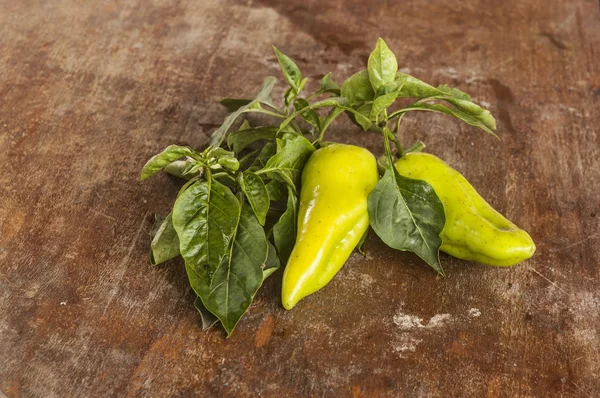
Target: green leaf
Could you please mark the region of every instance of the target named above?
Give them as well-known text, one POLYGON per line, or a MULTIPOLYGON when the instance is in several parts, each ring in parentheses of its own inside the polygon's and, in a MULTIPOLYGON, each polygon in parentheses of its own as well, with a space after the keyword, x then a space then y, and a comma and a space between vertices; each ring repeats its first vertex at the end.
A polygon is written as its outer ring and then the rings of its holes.
POLYGON ((229 147, 232 148, 235 153, 239 153, 255 142, 263 139, 270 140, 274 139, 277 133, 278 129, 277 127, 256 127, 230 133, 227 142, 229 147))
POLYGON ((274 86, 277 81, 275 77, 271 76, 265 77, 261 86, 258 92, 255 97, 256 101, 261 102, 268 104, 272 104, 272 91, 274 86))
POLYGON ((161 222, 154 234, 151 244, 150 261, 152 265, 157 265, 180 255, 179 239, 172 223, 172 213, 169 213, 161 222))
POLYGON ((439 85, 437 89, 443 92, 448 94, 452 97, 456 99, 468 101, 471 101, 471 97, 466 93, 456 88, 452 88, 450 87, 446 84, 442 85, 439 85))
POLYGON ((255 100, 243 105, 226 117, 222 125, 210 135, 210 145, 216 147, 220 146, 229 130, 238 117, 244 113, 250 111, 254 108, 260 110, 260 102, 270 103, 272 102, 271 93, 276 80, 273 76, 269 76, 264 79, 263 83, 256 96, 255 100))
POLYGON ((278 269, 280 268, 280 261, 277 255, 276 248, 270 243, 272 242, 268 242, 268 254, 263 269, 263 279, 265 279, 278 269))
POLYGON ((207 309, 202 302, 201 298, 197 295, 194 304, 195 308, 197 309, 200 314, 202 323, 202 329, 203 331, 208 329, 218 322, 219 322, 218 318, 207 309))
POLYGON ((312 109, 310 109, 310 105, 305 99, 301 98, 296 98, 294 101, 294 107, 296 111, 301 111, 304 109, 309 109, 300 113, 300 114, 308 123, 317 128, 319 132, 321 128, 321 121, 317 113, 312 109))
POLYGON ((373 124, 370 118, 371 111, 373 106, 373 102, 368 101, 356 109, 350 108, 341 108, 348 113, 352 121, 353 121, 357 124, 362 127, 364 131, 368 130, 373 124))
POLYGON ((205 308, 219 319, 227 333, 229 337, 242 316, 246 313, 263 281, 263 266, 266 261, 268 253, 268 243, 263 229, 248 205, 244 205, 233 240, 229 246, 227 254, 216 271, 212 280, 197 272, 195 268, 191 267, 186 263, 186 269, 190 283, 193 289, 200 298, 205 308))
POLYGON ((211 134, 210 141, 210 145, 217 147, 221 145, 225 136, 233 124, 240 115, 247 111, 250 106, 254 103, 254 101, 250 103, 240 107, 234 112, 227 116, 224 120, 223 124, 216 130, 211 134))
POLYGON ((291 253, 295 243, 297 230, 298 206, 298 200, 295 194, 288 185, 288 191, 287 208, 273 228, 273 238, 279 257, 283 263, 286 263, 291 253))
POLYGON ((143 167, 141 175, 141 180, 144 180, 155 174, 174 161, 185 156, 193 156, 197 153, 190 148, 186 146, 170 145, 160 153, 152 157, 143 167))
POLYGON ((378 118, 381 113, 394 103, 396 99, 396 92, 392 92, 378 97, 374 100, 370 111, 369 118, 376 123, 379 121, 378 118))
POLYGON ((401 87, 398 93, 398 98, 423 98, 441 95, 446 95, 448 94, 410 75, 398 72, 395 77, 395 82, 401 87))
POLYGON ((180 251, 187 265, 201 276, 210 279, 226 254, 230 241, 234 235, 238 223, 240 211, 240 204, 238 200, 228 187, 215 180, 193 182, 177 199, 174 205, 172 218, 174 227, 180 240, 180 251))
POLYGON ((324 135, 330 124, 343 112, 344 112, 344 109, 340 107, 334 107, 329 113, 323 122, 321 126, 321 133, 320 137, 321 139, 324 135))
POLYGON ((247 171, 239 174, 239 182, 242 190, 246 196, 251 207, 261 225, 265 225, 266 218, 270 205, 269 195, 266 187, 261 177, 249 171, 247 171))
MULTIPOLYGON (((451 108, 441 104, 432 104, 417 102, 397 112, 402 112, 402 113, 410 111, 429 111, 447 114, 455 117, 463 121, 468 124, 481 129, 496 137, 498 136, 491 130, 495 127, 495 120, 487 110, 483 114, 475 115, 464 111, 464 110, 456 108, 451 108)), ((396 116, 396 112, 389 117, 391 118, 396 116)))
MULTIPOLYGON (((372 124, 369 118, 351 107, 347 106, 348 100, 343 97, 332 97, 327 99, 320 101, 310 105, 310 109, 314 109, 326 107, 338 108, 348 112, 354 116, 357 123, 362 126, 364 130, 367 130, 372 124)), ((308 109, 304 108, 295 112, 284 120, 280 125, 279 131, 284 131, 293 120, 301 113, 308 109)))
POLYGON ((339 85, 334 82, 331 78, 331 72, 328 72, 322 79, 320 83, 320 88, 317 93, 323 93, 327 92, 339 96, 341 93, 339 85))
POLYGON ((395 249, 414 252, 425 261, 439 273, 443 274, 439 259, 439 250, 442 243, 440 235, 445 223, 445 217, 442 203, 433 189, 427 182, 401 176, 389 162, 385 173, 369 196, 368 201, 368 207, 371 226, 377 235, 389 246, 395 249))
POLYGON ((286 80, 297 94, 300 90, 299 90, 302 80, 302 76, 300 71, 296 64, 287 56, 279 51, 274 45, 273 49, 276 55, 284 76, 286 80))
POLYGON ((349 106, 367 101, 371 101, 374 99, 375 93, 369 79, 369 74, 367 70, 363 70, 356 73, 347 79, 343 84, 341 90, 341 96, 347 99, 349 106))
POLYGON ((230 113, 236 111, 240 108, 251 103, 254 100, 250 99, 249 99, 227 98, 223 98, 220 102, 220 104, 224 106, 230 113))
MULTIPOLYGON (((450 103, 466 114, 467 114, 478 120, 478 121, 490 130, 484 130, 488 132, 492 131, 496 129, 496 123, 495 119, 488 110, 486 110, 478 105, 468 100, 454 99, 444 99, 445 101, 450 103)), ((497 135, 491 133, 495 136, 497 135)))
POLYGON ((189 172, 197 163, 188 159, 186 160, 177 160, 172 162, 164 167, 164 171, 168 174, 172 175, 176 177, 186 179, 188 180, 200 174, 200 170, 193 172, 189 172))
POLYGON ((286 191, 286 185, 276 180, 270 180, 266 185, 267 192, 271 201, 281 201, 285 199, 286 191))
POLYGON ((398 98, 420 98, 422 99, 406 108, 393 113, 388 117, 392 118, 408 111, 415 110, 423 110, 444 113, 458 118, 473 126, 478 127, 491 134, 497 137, 493 132, 496 128, 496 121, 489 111, 472 102, 469 95, 456 88, 451 88, 446 85, 443 85, 436 88, 424 82, 409 75, 401 73, 396 73, 396 82, 402 82, 402 85, 398 92, 398 98), (429 104, 424 101, 441 100, 448 102, 456 108, 447 107, 441 104, 429 104))
POLYGON ((376 47, 369 57, 368 62, 368 73, 370 82, 374 92, 378 92, 379 88, 385 84, 394 81, 398 67, 396 57, 392 51, 388 47, 383 39, 379 38, 376 47))
POLYGON ((267 142, 260 151, 249 170, 256 171, 264 168, 266 165, 269 159, 275 155, 277 151, 277 146, 275 142, 267 142))
POLYGON ((302 170, 306 162, 315 149, 311 143, 304 137, 300 135, 292 133, 284 133, 282 137, 277 139, 277 153, 268 160, 264 168, 256 173, 261 174, 266 173, 270 176, 278 176, 285 182, 292 187, 298 187, 302 170))

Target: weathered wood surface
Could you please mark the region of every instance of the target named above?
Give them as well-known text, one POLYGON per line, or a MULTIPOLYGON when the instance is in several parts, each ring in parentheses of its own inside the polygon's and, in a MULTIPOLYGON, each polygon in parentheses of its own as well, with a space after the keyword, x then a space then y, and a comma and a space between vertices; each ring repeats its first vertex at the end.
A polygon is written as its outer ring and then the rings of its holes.
MULTIPOLYGON (((600 12, 597 0, 569 0, 431 2, 426 0, 372 2, 354 1, 143 1, 1 1, 0 10, 0 388, 7 397, 102 396, 449 396, 600 396, 600 12), (203 334, 180 260, 153 269, 147 260, 152 214, 167 212, 179 183, 163 175, 139 184, 139 170, 147 158, 172 142, 200 147, 226 114, 215 101, 224 96, 253 93, 265 74, 280 74, 270 47, 273 43, 296 60, 306 75, 316 80, 330 70, 339 81, 364 65, 378 35, 385 38, 405 69, 424 80, 458 86, 489 107, 499 120, 500 141, 441 115, 412 115, 404 119, 405 141, 421 138, 432 151, 463 172, 490 203, 532 234, 539 250, 533 259, 510 269, 496 269, 443 257, 448 278, 439 278, 411 254, 392 251, 371 236, 366 260, 355 254, 331 284, 287 313, 279 304, 280 272, 269 280, 230 340, 217 328, 203 334)), ((330 139, 361 144, 380 154, 379 138, 344 122, 332 127, 330 139)))

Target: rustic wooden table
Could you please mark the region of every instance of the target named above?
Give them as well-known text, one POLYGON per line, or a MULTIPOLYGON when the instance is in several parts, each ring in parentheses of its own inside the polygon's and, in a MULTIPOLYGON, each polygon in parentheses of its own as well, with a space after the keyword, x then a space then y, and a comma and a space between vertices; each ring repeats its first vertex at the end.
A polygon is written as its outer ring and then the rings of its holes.
MULTIPOLYGON (((359 1, 146 1, 0 1, 0 388, 7 397, 110 396, 434 396, 439 397, 600 396, 600 12, 597 0, 564 0, 431 2, 426 0, 365 2, 359 1), (275 44, 297 61, 305 75, 315 80, 330 70, 339 81, 364 65, 378 35, 385 38, 406 71, 434 84, 448 83, 470 93, 498 117, 500 141, 441 115, 409 115, 403 124, 407 142, 421 138, 432 151, 463 172, 486 199, 531 234, 539 248, 534 258, 511 269, 498 269, 442 257, 448 277, 442 279, 411 254, 390 250, 374 237, 369 238, 367 259, 355 254, 329 286, 286 313, 279 303, 281 270, 269 279, 230 340, 217 328, 202 333, 183 265, 179 259, 153 269, 147 257, 153 213, 167 212, 180 183, 164 175, 138 183, 141 165, 170 142, 201 147, 226 114, 216 100, 228 95, 252 94, 266 74, 280 75, 270 45, 275 44)), ((379 137, 359 131, 347 120, 332 127, 330 139, 361 144, 380 154, 379 137)))

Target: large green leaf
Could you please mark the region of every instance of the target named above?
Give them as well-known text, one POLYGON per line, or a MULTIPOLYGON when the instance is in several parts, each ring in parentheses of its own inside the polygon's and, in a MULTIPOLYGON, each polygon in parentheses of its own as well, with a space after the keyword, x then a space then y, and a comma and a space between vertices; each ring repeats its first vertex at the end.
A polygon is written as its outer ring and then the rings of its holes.
POLYGON ((448 94, 410 75, 399 72, 397 72, 395 76, 395 81, 399 88, 397 98, 422 98, 448 94))
POLYGON ((180 250, 187 266, 203 277, 210 279, 221 263, 226 253, 237 226, 240 212, 240 204, 238 200, 228 187, 215 180, 195 182, 179 195, 174 205, 172 218, 174 227, 180 240, 180 250))
POLYGON ((180 243, 172 222, 172 213, 169 213, 162 221, 153 235, 153 238, 151 243, 150 260, 151 264, 157 265, 180 255, 180 243))
POLYGON ((391 115, 390 118, 394 117, 407 111, 416 110, 421 110, 438 112, 447 114, 456 117, 473 126, 478 127, 495 136, 493 132, 496 128, 496 121, 490 112, 471 101, 470 96, 458 89, 443 85, 436 88, 412 76, 398 72, 395 81, 399 86, 397 94, 399 98, 420 98, 421 100, 391 115), (423 101, 441 100, 449 103, 456 108, 452 108, 441 104, 431 104, 423 101))
POLYGON ((141 180, 144 180, 155 174, 174 161, 185 156, 192 156, 196 153, 192 149, 186 146, 170 145, 160 153, 152 157, 143 167, 141 175, 141 180))
POLYGON ((438 272, 443 274, 439 258, 439 250, 442 243, 440 235, 445 223, 445 217, 442 203, 433 189, 427 182, 401 176, 389 163, 385 173, 369 196, 368 201, 368 207, 371 226, 377 235, 389 246, 395 249, 414 252, 438 272))
POLYGON ((298 187, 302 170, 306 162, 315 149, 311 143, 304 137, 300 135, 292 133, 284 133, 282 137, 277 139, 277 153, 268 160, 264 168, 257 173, 266 173, 271 176, 277 176, 292 187, 298 187))
MULTIPOLYGON (((492 129, 495 129, 495 120, 488 111, 475 115, 471 113, 467 112, 462 109, 449 107, 442 104, 431 104, 423 102, 417 102, 399 111, 403 113, 410 111, 428 111, 442 113, 453 116, 463 121, 468 124, 481 129, 492 135, 497 136, 492 129)), ((390 118, 395 117, 397 114, 391 114, 390 118)))
POLYGON ((377 42, 376 47, 369 57, 368 62, 368 73, 370 82, 374 92, 378 92, 379 88, 384 85, 393 81, 394 81, 398 66, 396 57, 392 51, 388 47, 383 39, 379 38, 377 42))
POLYGON ((261 177, 250 171, 246 171, 239 174, 239 184, 258 220, 261 225, 265 225, 266 218, 270 205, 270 198, 266 187, 261 177))
POLYGON ((279 257, 282 262, 286 263, 290 255, 295 244, 297 229, 298 207, 298 199, 292 190, 288 186, 288 191, 287 208, 273 228, 273 236, 279 257))
POLYGON ((228 335, 232 333, 239 320, 248 309, 264 278, 263 270, 268 256, 268 244, 264 231, 249 206, 244 205, 241 214, 235 236, 228 249, 228 253, 223 259, 221 264, 216 271, 212 280, 199 273, 192 267, 185 264, 191 287, 201 299, 203 306, 220 320, 228 335))

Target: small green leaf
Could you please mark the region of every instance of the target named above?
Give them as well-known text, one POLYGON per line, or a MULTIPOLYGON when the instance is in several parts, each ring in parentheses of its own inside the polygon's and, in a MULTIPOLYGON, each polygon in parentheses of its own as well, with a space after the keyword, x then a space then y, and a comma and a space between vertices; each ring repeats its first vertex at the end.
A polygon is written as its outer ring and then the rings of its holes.
POLYGON ((365 103, 356 109, 348 108, 343 108, 349 115, 354 122, 363 128, 366 132, 373 124, 370 118, 371 111, 374 103, 370 101, 365 103))
POLYGON ((276 55, 284 76, 286 80, 297 94, 300 90, 299 90, 302 80, 302 76, 300 71, 296 64, 287 56, 279 51, 274 45, 273 49, 276 55))
POLYGON ((254 102, 252 102, 243 106, 242 106, 232 113, 225 118, 223 124, 216 130, 211 134, 210 141, 210 145, 218 147, 220 146, 229 130, 238 117, 246 111, 254 102))
POLYGON ((322 79, 320 83, 320 88, 318 92, 319 93, 324 93, 326 92, 331 93, 337 96, 339 96, 341 93, 339 85, 334 82, 331 78, 331 72, 328 72, 322 79))
POLYGON ((277 146, 275 142, 267 142, 260 151, 257 157, 255 158, 253 163, 249 170, 256 171, 264 168, 266 165, 269 159, 275 155, 277 151, 277 146))
POLYGON ((270 198, 266 187, 261 177, 249 171, 239 174, 240 187, 246 196, 251 207, 261 225, 265 225, 266 218, 270 205, 270 198))
POLYGON ((174 161, 185 156, 192 156, 196 154, 191 148, 185 146, 171 145, 160 153, 152 157, 143 167, 141 175, 141 180, 144 180, 155 174, 174 161))
POLYGON ((369 57, 368 62, 368 73, 370 82, 374 92, 378 92, 379 88, 385 84, 394 81, 398 66, 396 57, 392 51, 388 47, 383 39, 379 38, 376 47, 369 57))
POLYGON ((270 140, 274 139, 278 130, 278 127, 256 127, 230 133, 227 142, 229 147, 233 149, 234 152, 239 154, 241 152, 250 145, 257 141, 265 139, 270 140))
POLYGON ((277 153, 268 160, 264 168, 258 172, 259 174, 266 173, 270 176, 277 176, 292 187, 298 187, 299 185, 301 172, 306 162, 315 149, 311 143, 304 137, 300 135, 292 133, 284 133, 283 137, 277 139, 277 153))
POLYGON ((442 203, 433 189, 427 182, 401 176, 389 162, 385 173, 369 196, 368 201, 369 216, 371 225, 376 234, 389 246, 398 250, 414 252, 438 272, 443 274, 439 259, 439 252, 442 242, 440 235, 445 223, 444 209, 442 203))
POLYGON ((188 159, 186 160, 177 160, 172 162, 164 167, 164 171, 168 174, 172 175, 176 177, 186 179, 188 180, 196 176, 200 173, 200 169, 192 173, 189 172, 197 163, 188 159))
POLYGON ((369 74, 367 70, 363 70, 356 73, 347 79, 343 84, 341 90, 341 96, 347 99, 349 107, 366 101, 371 101, 374 99, 375 93, 369 79, 369 74))
POLYGON ((278 269, 280 268, 280 261, 277 255, 276 248, 270 243, 272 242, 268 242, 268 254, 263 269, 263 279, 265 279, 278 269))
POLYGON ((298 211, 298 199, 290 187, 288 187, 288 191, 287 208, 273 228, 273 237, 279 257, 283 263, 286 263, 291 253, 296 239, 298 211))
POLYGON ((204 307, 218 318, 229 336, 232 332, 242 316, 246 313, 263 281, 263 266, 266 261, 268 253, 268 243, 264 231, 249 206, 244 205, 233 240, 228 247, 228 252, 217 269, 212 280, 198 272, 186 263, 186 269, 190 283, 193 289, 200 298, 204 307))
POLYGON ((239 169, 240 165, 239 161, 233 156, 224 156, 219 158, 218 163, 221 166, 225 169, 229 170, 230 171, 236 171, 239 169))
POLYGON ((260 102, 270 103, 272 102, 271 93, 276 80, 273 76, 269 76, 264 79, 263 83, 256 96, 255 100, 243 105, 226 117, 222 125, 210 135, 210 146, 219 147, 223 141, 228 131, 240 115, 251 110, 256 107, 260 108, 260 102))
POLYGON ((344 108, 336 107, 331 110, 323 122, 321 126, 321 136, 324 136, 323 135, 331 123, 343 112, 344 112, 344 108))
POLYGON ((305 120, 312 125, 317 128, 319 132, 321 128, 321 121, 317 113, 312 109, 310 109, 310 105, 305 99, 301 98, 296 98, 294 101, 294 107, 296 111, 300 111, 304 109, 309 109, 304 112, 300 113, 304 120, 305 120))
POLYGON ((396 98, 396 92, 390 92, 390 93, 377 97, 373 102, 372 106, 370 111, 369 118, 376 123, 379 121, 378 116, 385 110, 395 102, 396 98))
POLYGON ((200 314, 202 323, 202 330, 204 331, 208 329, 218 322, 219 322, 218 318, 207 309, 202 302, 201 298, 197 295, 194 304, 195 308, 197 309, 200 314))
POLYGON ((215 180, 196 181, 180 194, 174 205, 172 218, 174 227, 180 240, 180 250, 187 266, 191 267, 197 274, 210 279, 221 263, 237 227, 240 211, 240 204, 238 200, 228 187, 215 180))
POLYGON ((179 239, 172 223, 172 213, 169 213, 161 222, 154 234, 151 244, 150 261, 152 265, 157 265, 180 255, 179 239))

